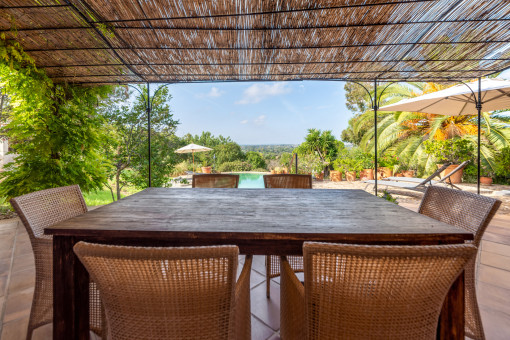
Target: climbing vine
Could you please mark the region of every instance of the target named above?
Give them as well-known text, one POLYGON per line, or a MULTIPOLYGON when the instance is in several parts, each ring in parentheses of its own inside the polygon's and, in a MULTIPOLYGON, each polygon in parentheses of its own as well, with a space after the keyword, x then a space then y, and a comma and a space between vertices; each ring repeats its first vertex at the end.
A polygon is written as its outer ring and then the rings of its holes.
POLYGON ((86 87, 54 82, 41 70, 36 67, 33 59, 27 54, 16 41, 5 39, 5 35, 0 35, 0 83, 9 97, 11 109, 0 133, 8 137, 12 153, 15 154, 14 162, 4 165, 4 171, 0 175, 0 197, 9 198, 35 191, 48 188, 74 184, 79 184, 84 191, 100 189, 106 181, 106 161, 99 151, 105 137, 103 118, 97 111, 98 104, 111 92, 111 87, 86 87))

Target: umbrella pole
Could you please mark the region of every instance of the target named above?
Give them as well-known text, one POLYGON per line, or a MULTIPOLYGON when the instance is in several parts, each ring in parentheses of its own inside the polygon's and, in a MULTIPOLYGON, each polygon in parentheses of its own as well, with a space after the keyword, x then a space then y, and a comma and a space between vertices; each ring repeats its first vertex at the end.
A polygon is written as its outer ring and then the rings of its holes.
POLYGON ((477 110, 478 116, 478 134, 477 163, 477 193, 480 194, 480 187, 481 165, 481 112, 482 108, 481 87, 481 77, 479 77, 478 80, 478 99, 476 103, 477 110))
POLYGON ((194 158, 194 151, 192 151, 193 165, 193 175, 195 171, 194 158))

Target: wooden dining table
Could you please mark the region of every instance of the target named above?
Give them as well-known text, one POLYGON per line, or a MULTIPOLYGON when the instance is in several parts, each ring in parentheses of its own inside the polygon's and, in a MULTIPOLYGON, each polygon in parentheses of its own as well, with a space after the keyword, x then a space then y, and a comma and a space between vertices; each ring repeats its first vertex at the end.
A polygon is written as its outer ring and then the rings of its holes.
MULTIPOLYGON (((118 201, 98 208, 45 229, 45 234, 53 235, 54 273, 54 340, 89 339, 89 275, 73 252, 73 246, 80 241, 108 244, 139 246, 203 246, 233 244, 238 246, 241 254, 262 255, 302 255, 302 242, 309 241, 366 244, 394 244, 421 245, 461 243, 473 239, 473 234, 417 213, 360 190, 252 189, 196 189, 150 188, 118 201)), ((464 339, 464 275, 460 274, 445 300, 438 327, 438 339, 464 339)))

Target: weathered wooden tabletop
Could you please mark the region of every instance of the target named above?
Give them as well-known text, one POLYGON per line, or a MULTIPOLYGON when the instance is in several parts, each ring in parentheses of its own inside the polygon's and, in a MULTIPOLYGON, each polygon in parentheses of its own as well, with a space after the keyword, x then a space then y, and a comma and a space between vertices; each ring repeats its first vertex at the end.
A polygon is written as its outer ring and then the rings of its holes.
POLYGON ((458 242, 473 237, 470 233, 414 212, 360 190, 232 189, 181 189, 151 188, 46 229, 47 233, 55 235, 118 237, 162 237, 230 239, 243 239, 255 241, 259 239, 335 241, 384 242, 397 241, 419 243, 440 239, 444 241, 458 242))

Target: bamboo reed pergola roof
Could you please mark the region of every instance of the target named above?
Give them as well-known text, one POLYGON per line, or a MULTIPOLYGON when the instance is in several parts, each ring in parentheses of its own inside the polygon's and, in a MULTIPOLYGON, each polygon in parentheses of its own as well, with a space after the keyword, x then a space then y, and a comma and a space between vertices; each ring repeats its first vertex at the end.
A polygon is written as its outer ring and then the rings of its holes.
POLYGON ((17 40, 28 54, 34 58, 38 67, 43 68, 54 81, 87 84, 158 82, 270 81, 299 80, 380 80, 429 81, 470 79, 495 73, 510 67, 510 1, 448 0, 223 0, 0 0, 0 30, 9 38, 17 40))

